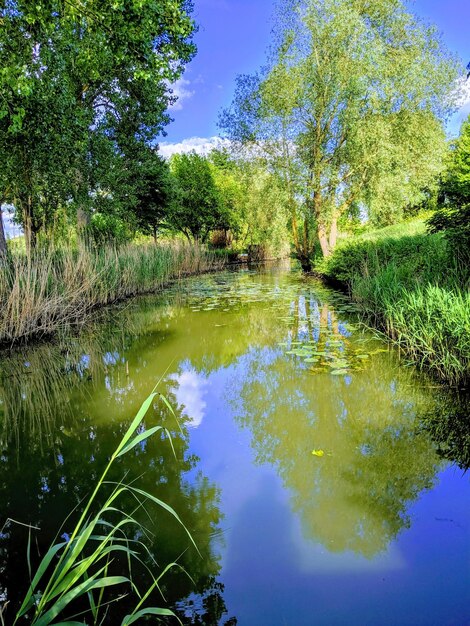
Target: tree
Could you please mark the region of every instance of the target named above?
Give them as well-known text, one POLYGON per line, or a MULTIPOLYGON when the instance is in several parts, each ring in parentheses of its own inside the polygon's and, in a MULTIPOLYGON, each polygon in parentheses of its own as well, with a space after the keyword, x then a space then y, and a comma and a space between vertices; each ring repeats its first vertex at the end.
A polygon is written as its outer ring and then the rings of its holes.
POLYGON ((0 78, 0 155, 3 171, 0 181, 2 198, 15 206, 17 219, 22 223, 25 233, 27 250, 34 246, 38 230, 51 219, 50 208, 55 205, 71 191, 68 172, 73 159, 73 150, 80 121, 75 112, 75 102, 70 89, 70 82, 63 73, 63 60, 47 43, 48 31, 36 26, 13 8, 4 10, 0 40, 5 69, 0 78))
POLYGON ((205 242, 210 231, 220 227, 222 215, 220 208, 220 200, 209 161, 204 157, 192 152, 188 154, 175 154, 170 161, 170 169, 174 176, 176 184, 176 196, 169 217, 169 224, 177 231, 181 232, 190 240, 205 242))
POLYGON ((289 252, 288 211, 288 195, 278 177, 267 169, 262 163, 252 161, 245 164, 242 178, 244 202, 243 208, 244 228, 244 240, 250 246, 260 249, 261 256, 276 257, 283 256, 289 252))
POLYGON ((217 190, 219 201, 219 209, 220 213, 219 222, 220 231, 223 232, 223 238, 219 239, 225 246, 230 244, 233 239, 238 239, 243 236, 244 224, 244 213, 245 193, 243 179, 243 173, 239 164, 230 154, 227 149, 213 149, 208 156, 212 173, 217 190))
POLYGON ((443 231, 450 244, 450 249, 457 260, 463 272, 463 277, 465 282, 469 280, 470 253, 470 116, 462 126, 460 137, 453 144, 449 156, 446 170, 442 177, 438 196, 439 208, 430 219, 428 223, 431 232, 438 232, 443 231))
POLYGON ((149 152, 146 159, 139 167, 139 173, 136 205, 134 209, 140 230, 152 234, 156 243, 159 228, 166 227, 169 209, 175 193, 175 184, 167 162, 155 152, 149 152))
POLYGON ((442 46, 433 28, 425 26, 405 10, 402 0, 281 0, 277 9, 273 43, 267 65, 258 75, 239 78, 234 104, 221 115, 221 126, 230 138, 261 150, 273 168, 284 168, 284 180, 290 196, 292 231, 297 254, 307 268, 317 238, 324 256, 329 255, 336 244, 338 219, 355 203, 361 202, 370 211, 376 212, 385 200, 395 214, 439 171, 444 153, 445 138, 442 124, 451 106, 449 94, 458 74, 457 63, 442 46), (303 216, 302 228, 298 227, 298 212, 303 216))
POLYGON ((440 187, 440 205, 450 205, 457 207, 465 205, 470 203, 470 117, 463 123, 459 138, 452 143, 446 170, 443 175, 440 187))
POLYGON ((44 216, 62 202, 87 211, 110 178, 100 181, 96 173, 107 169, 95 167, 97 159, 125 156, 126 142, 133 140, 150 145, 170 120, 167 107, 175 98, 169 85, 180 76, 185 63, 190 60, 195 52, 192 36, 195 27, 190 15, 192 7, 190 0, 117 0, 111 3, 102 3, 97 0, 69 1, 58 0, 31 2, 24 0, 11 0, 1 10, 0 46, 4 68, 0 78, 0 155, 8 173, 9 185, 0 190, 13 200, 25 229, 27 240, 33 247, 36 233, 44 222, 44 216))

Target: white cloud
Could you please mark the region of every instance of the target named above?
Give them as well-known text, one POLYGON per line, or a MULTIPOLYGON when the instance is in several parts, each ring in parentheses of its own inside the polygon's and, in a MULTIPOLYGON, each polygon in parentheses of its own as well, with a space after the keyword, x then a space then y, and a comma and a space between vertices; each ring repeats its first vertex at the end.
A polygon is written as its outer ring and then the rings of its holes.
POLYGON ((179 153, 187 153, 193 151, 201 155, 207 155, 212 149, 219 148, 230 145, 230 142, 217 136, 213 137, 207 138, 195 137, 189 138, 177 143, 164 142, 160 143, 159 150, 160 154, 165 158, 168 158, 174 154, 179 153))
POLYGON ((183 407, 183 412, 189 419, 189 425, 193 427, 198 427, 202 422, 205 413, 206 405, 204 398, 206 388, 209 382, 194 370, 188 370, 172 377, 176 384, 174 391, 179 406, 183 407))
POLYGON ((9 211, 7 207, 3 207, 3 212, 2 214, 4 227, 5 231, 5 235, 7 239, 20 236, 24 233, 20 225, 14 223, 13 218, 13 212, 9 211))
POLYGON ((170 89, 173 93, 173 95, 177 97, 177 101, 168 108, 174 111, 181 110, 183 107, 183 103, 188 100, 191 99, 195 92, 194 90, 190 90, 189 87, 192 82, 184 78, 181 78, 171 85, 170 84, 170 89))

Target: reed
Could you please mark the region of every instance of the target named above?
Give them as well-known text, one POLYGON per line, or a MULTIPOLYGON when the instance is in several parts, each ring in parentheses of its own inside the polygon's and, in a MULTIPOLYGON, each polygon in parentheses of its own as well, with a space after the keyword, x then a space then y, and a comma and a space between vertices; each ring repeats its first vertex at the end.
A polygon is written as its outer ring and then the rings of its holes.
POLYGON ((144 402, 110 459, 102 475, 85 504, 79 519, 67 540, 54 543, 45 554, 31 580, 29 588, 13 622, 14 626, 25 624, 32 626, 46 626, 59 623, 63 626, 77 626, 86 623, 101 624, 109 602, 117 603, 130 594, 135 598, 135 605, 131 612, 119 618, 121 626, 129 626, 146 616, 177 617, 170 609, 147 605, 152 592, 160 589, 160 581, 170 568, 179 566, 175 563, 168 564, 158 576, 145 562, 149 555, 144 542, 135 538, 146 534, 145 528, 134 517, 134 512, 121 509, 120 500, 129 493, 136 502, 136 511, 150 504, 157 505, 172 515, 185 529, 190 542, 197 548, 190 534, 177 514, 171 507, 151 494, 138 488, 135 483, 127 484, 123 482, 112 484, 107 479, 111 466, 120 458, 160 431, 164 431, 171 443, 171 436, 165 428, 158 426, 145 429, 144 416, 158 398, 172 410, 167 400, 154 390, 144 402), (133 568, 136 564, 145 567, 151 582, 147 589, 139 589, 133 579, 133 568), (113 561, 122 560, 126 563, 125 571, 113 572, 113 561), (99 495, 104 489, 109 492, 103 505, 94 510, 99 495), (77 604, 84 599, 87 608, 77 604), (116 588, 121 595, 112 593, 116 588))
POLYGON ((94 308, 112 303, 133 295, 158 291, 170 281, 185 276, 218 269, 224 265, 224 259, 211 254, 201 246, 177 243, 165 245, 130 245, 120 248, 108 247, 100 249, 80 248, 40 248, 30 259, 22 254, 13 254, 8 261, 0 264, 0 345, 55 333, 63 327, 83 321, 94 308))
POLYGON ((387 334, 402 350, 409 360, 419 367, 425 368, 442 380, 453 385, 466 385, 470 377, 470 294, 468 288, 468 279, 441 235, 431 235, 421 232, 413 225, 409 233, 406 224, 401 226, 381 232, 344 243, 329 259, 319 264, 318 269, 325 277, 338 281, 346 286, 353 300, 358 304, 372 323, 387 334))

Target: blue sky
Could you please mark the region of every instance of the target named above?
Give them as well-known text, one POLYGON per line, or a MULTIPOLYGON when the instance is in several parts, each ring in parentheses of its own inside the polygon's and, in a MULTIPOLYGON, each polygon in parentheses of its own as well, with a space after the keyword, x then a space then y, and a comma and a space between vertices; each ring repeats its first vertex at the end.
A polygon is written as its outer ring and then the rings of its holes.
MULTIPOLYGON (((167 127, 167 136, 159 143, 182 144, 188 147, 204 143, 206 139, 217 135, 217 117, 221 108, 230 104, 233 95, 236 75, 255 72, 263 62, 270 38, 271 22, 274 0, 195 0, 194 17, 200 28, 196 38, 198 53, 187 69, 183 77, 176 86, 176 91, 181 94, 180 100, 171 112, 174 122, 167 127)), ((470 0, 418 0, 409 3, 410 9, 424 20, 437 26, 446 45, 467 63, 470 59, 470 0)), ((456 134, 462 121, 470 112, 470 96, 469 101, 449 126, 449 133, 456 134)), ((169 151, 180 149, 180 145, 170 146, 169 151)))

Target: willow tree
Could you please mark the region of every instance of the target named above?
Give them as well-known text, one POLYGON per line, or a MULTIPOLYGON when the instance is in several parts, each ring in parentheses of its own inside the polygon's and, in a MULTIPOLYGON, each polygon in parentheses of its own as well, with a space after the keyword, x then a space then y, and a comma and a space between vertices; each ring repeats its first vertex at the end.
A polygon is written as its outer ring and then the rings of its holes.
POLYGON ((451 95, 459 71, 457 62, 442 45, 433 27, 426 26, 406 10, 401 0, 279 0, 275 18, 274 39, 265 68, 256 76, 240 77, 232 108, 222 114, 221 125, 229 137, 244 144, 257 144, 272 166, 285 168, 285 181, 290 185, 292 205, 291 219, 296 250, 304 265, 308 266, 315 242, 319 241, 324 256, 329 255, 336 243, 338 221, 354 205, 373 211, 385 210, 389 220, 408 204, 439 170, 445 150, 444 122, 452 107, 451 95))

